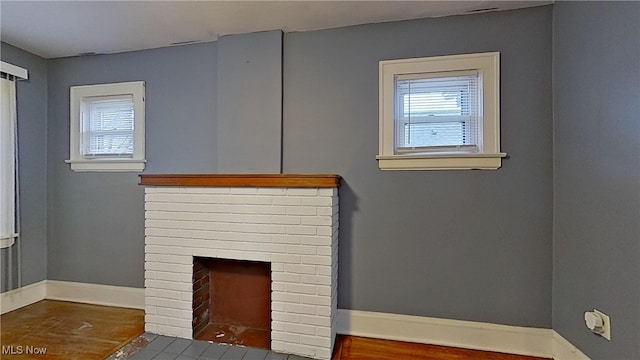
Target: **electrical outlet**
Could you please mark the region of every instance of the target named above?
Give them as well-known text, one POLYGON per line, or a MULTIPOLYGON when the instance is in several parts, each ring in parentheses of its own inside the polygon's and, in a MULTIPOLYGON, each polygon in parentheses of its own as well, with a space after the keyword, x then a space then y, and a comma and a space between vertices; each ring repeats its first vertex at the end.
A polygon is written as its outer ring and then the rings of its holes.
POLYGON ((601 312, 596 309, 594 309, 594 313, 598 314, 603 320, 603 325, 602 327, 603 331, 600 335, 608 340, 611 340, 611 324, 610 317, 607 315, 601 312))

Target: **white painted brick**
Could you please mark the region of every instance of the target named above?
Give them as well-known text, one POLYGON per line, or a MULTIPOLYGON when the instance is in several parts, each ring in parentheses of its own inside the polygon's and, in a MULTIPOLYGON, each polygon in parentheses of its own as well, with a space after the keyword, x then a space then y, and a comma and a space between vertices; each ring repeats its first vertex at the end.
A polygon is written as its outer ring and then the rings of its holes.
POLYGON ((335 188, 321 188, 319 189, 318 190, 318 196, 326 196, 330 197, 337 196, 338 194, 338 190, 335 188))
POLYGON ((303 197, 299 200, 301 200, 300 204, 304 206, 331 206, 333 201, 332 202, 332 198, 326 197, 303 197))
POLYGON ((316 210, 316 214, 320 216, 331 216, 335 213, 334 212, 333 208, 329 207, 317 207, 316 210))
POLYGON ((302 324, 314 325, 327 327, 331 325, 330 322, 330 318, 325 316, 300 315, 298 315, 299 323, 302 324))
POLYGON ((316 268, 316 274, 319 275, 331 276, 332 274, 332 268, 331 266, 327 266, 317 265, 316 268))
POLYGON ((281 331, 285 331, 285 324, 289 324, 288 323, 279 321, 272 321, 271 324, 271 328, 272 330, 281 331))
POLYGON ((323 208, 296 206, 288 206, 284 209, 286 209, 286 214, 289 215, 310 216, 320 215, 318 212, 323 208))
POLYGON ((249 252, 244 251, 232 250, 218 250, 217 252, 218 256, 217 257, 226 259, 247 260, 253 260, 253 254, 249 252))
POLYGON ((317 290, 316 293, 317 295, 322 296, 331 296, 331 287, 329 286, 316 286, 315 289, 317 290))
MULTIPOLYGON (((145 253, 158 254, 166 254, 183 255, 187 255, 191 257, 192 251, 182 243, 181 246, 167 245, 159 245, 147 244, 145 247, 145 253)), ((159 242, 164 242, 161 240, 157 240, 162 238, 156 238, 150 241, 159 242)), ((163 239, 168 239, 167 237, 163 239)))
POLYGON ((331 298, 327 296, 307 295, 299 295, 299 302, 302 304, 315 305, 330 306, 331 304, 331 298))
POLYGON ((273 350, 328 360, 331 354, 331 340, 336 332, 329 327, 335 319, 337 275, 338 208, 337 189, 232 188, 199 188, 189 187, 149 192, 147 198, 153 201, 146 204, 145 252, 146 256, 145 269, 145 297, 149 315, 171 318, 172 322, 150 326, 157 333, 171 332, 171 336, 191 337, 192 256, 212 257, 270 262, 272 271, 272 329, 283 334, 280 339, 272 335, 273 350), (300 338, 291 335, 305 336, 305 344, 296 343, 300 338), (163 307, 162 316, 156 312, 163 307), (166 265, 185 265, 172 267, 166 265))
POLYGON ((230 204, 253 205, 268 205, 272 204, 272 197, 268 196, 255 196, 249 195, 245 196, 229 195, 224 196, 220 196, 219 201, 223 204, 230 204))
MULTIPOLYGON (((330 348, 316 348, 315 351, 315 355, 314 357, 318 359, 330 359, 332 355, 332 347, 328 347, 330 348)), ((332 337, 332 339, 331 343, 334 343, 335 337, 332 337)))
POLYGON ((191 265, 192 261, 191 257, 187 256, 176 255, 164 254, 159 254, 147 253, 145 256, 145 261, 151 261, 172 264, 191 265))
POLYGON ((306 357, 317 358, 316 353, 316 348, 311 346, 293 343, 286 343, 284 352, 302 356, 306 357))
POLYGON ((331 256, 333 252, 331 247, 325 246, 320 246, 322 247, 317 247, 317 255, 326 256, 331 256))
POLYGON ((295 284, 292 283, 288 284, 284 284, 284 290, 288 293, 311 294, 309 295, 316 294, 317 286, 310 285, 304 284, 295 284))
POLYGON ((174 309, 168 308, 158 307, 157 310, 157 315, 169 317, 167 318, 181 318, 181 310, 174 309))
MULTIPOLYGON (((286 350, 286 343, 281 341, 277 341, 271 340, 271 350, 277 352, 284 353, 286 350)), ((145 329, 146 331, 146 326, 145 329)))
POLYGON ((192 339, 193 335, 193 332, 191 328, 182 328, 179 335, 177 336, 186 339, 192 339))
POLYGON ((284 325, 284 331, 286 331, 299 334, 310 335, 316 335, 316 326, 305 325, 289 323, 283 323, 284 325))
POLYGON ((303 304, 284 303, 284 307, 286 312, 297 314, 316 315, 316 306, 303 304))
POLYGON ((332 312, 332 310, 330 306, 317 306, 316 309, 316 314, 320 316, 327 317, 331 316, 332 312))
POLYGON ((164 271, 168 272, 183 273, 192 273, 192 265, 183 265, 173 264, 154 262, 145 262, 145 269, 148 270, 164 271))
POLYGON ((301 217, 301 224, 304 225, 327 226, 330 226, 332 223, 332 218, 329 216, 303 216, 305 217, 301 217))
POLYGON ((144 274, 145 279, 156 279, 156 272, 154 271, 145 271, 145 276, 144 274))
POLYGON ((284 271, 289 273, 306 274, 316 274, 316 266, 314 265, 298 264, 284 264, 284 271))
POLYGON ((300 294, 296 294, 279 292, 274 292, 271 294, 271 298, 273 302, 280 302, 282 303, 287 302, 292 303, 296 303, 300 302, 300 294))
POLYGON ((272 340, 278 341, 282 341, 288 343, 299 343, 300 339, 300 335, 298 334, 294 334, 272 330, 271 335, 272 340))
POLYGON ((240 215, 232 214, 231 217, 237 217, 240 221, 237 222, 243 222, 255 224, 267 224, 271 223, 271 216, 267 215, 259 214, 242 214, 240 215))
POLYGON ((285 196, 287 197, 276 197, 272 198, 272 201, 273 205, 279 205, 290 206, 301 205, 302 201, 302 197, 285 196))
POLYGON ((300 343, 303 344, 319 347, 327 347, 331 346, 331 338, 329 337, 307 336, 309 335, 300 335, 300 343))
POLYGON ((181 292, 177 291, 161 289, 156 289, 156 296, 160 298, 170 299, 177 300, 181 300, 181 292))
POLYGON ((262 225, 254 225, 250 226, 247 230, 247 232, 252 232, 266 234, 264 233, 273 234, 283 234, 287 233, 288 226, 284 225, 277 225, 266 224, 262 225))
POLYGON ((327 236, 302 236, 301 239, 301 244, 306 245, 327 246, 331 245, 331 237, 327 236))
POLYGON ((286 195, 286 189, 284 188, 258 188, 257 194, 261 195, 265 195, 280 196, 286 195))
POLYGON ((332 332, 331 327, 315 326, 316 334, 317 336, 326 337, 332 337, 332 332))
POLYGON ((293 235, 315 235, 317 234, 317 230, 315 226, 286 226, 286 234, 293 235))
POLYGON ((271 216, 271 223, 276 224, 294 225, 298 225, 301 224, 301 217, 297 216, 286 215, 284 216, 271 216))
POLYGON ((271 311, 288 312, 286 309, 285 302, 273 301, 271 303, 271 311))
POLYGON ((318 194, 318 189, 316 188, 288 188, 286 192, 287 196, 317 196, 318 194))
POLYGON ((295 283, 300 283, 300 276, 299 274, 284 272, 272 272, 271 277, 272 281, 284 282, 295 283))
POLYGON ((177 281, 150 280, 145 280, 145 287, 149 288, 162 289, 180 291, 193 291, 193 287, 191 283, 185 283, 177 281))
POLYGON ((158 333, 157 329, 157 325, 152 323, 146 322, 145 320, 145 331, 148 332, 157 334, 158 333))
POLYGON ((290 314, 282 312, 272 311, 272 321, 278 321, 292 323, 299 323, 300 321, 300 315, 294 314, 290 314))
POLYGON ((281 254, 273 254, 271 257, 272 260, 276 262, 287 263, 296 263, 296 264, 300 263, 301 257, 301 255, 281 254))
POLYGON ((185 194, 186 193, 193 194, 227 194, 231 191, 229 187, 188 187, 184 189, 185 194))
POLYGON ((300 263, 307 264, 313 265, 311 264, 320 265, 331 265, 332 263, 332 258, 328 256, 319 256, 305 255, 301 255, 300 263))
POLYGON ((331 280, 332 280, 330 276, 314 275, 301 275, 301 282, 305 284, 318 285, 331 285, 331 280))
POLYGON ((157 307, 156 306, 146 305, 145 308, 145 314, 154 315, 156 315, 157 311, 157 307))
POLYGON ((313 246, 293 245, 287 245, 286 248, 286 252, 291 254, 312 255, 316 255, 317 253, 317 247, 313 246))
POLYGON ((157 324, 155 333, 159 335, 172 336, 179 337, 183 334, 182 333, 181 329, 177 327, 168 325, 158 325, 157 324))
POLYGON ((301 236, 299 235, 290 235, 287 234, 283 235, 274 235, 272 239, 273 243, 290 244, 300 244, 301 242, 301 236))
POLYGON ((332 234, 332 228, 329 226, 318 226, 317 229, 317 235, 322 236, 331 236, 332 234))
POLYGON ((145 322, 155 323, 156 324, 161 325, 165 325, 169 324, 169 317, 156 315, 146 314, 145 315, 145 322))
POLYGON ((258 188, 252 187, 233 187, 229 189, 229 194, 244 195, 256 195, 258 192, 258 188))
POLYGON ((188 310, 192 309, 192 302, 186 301, 181 301, 168 299, 164 298, 154 297, 148 297, 144 300, 148 305, 161 307, 174 308, 182 310, 188 310))

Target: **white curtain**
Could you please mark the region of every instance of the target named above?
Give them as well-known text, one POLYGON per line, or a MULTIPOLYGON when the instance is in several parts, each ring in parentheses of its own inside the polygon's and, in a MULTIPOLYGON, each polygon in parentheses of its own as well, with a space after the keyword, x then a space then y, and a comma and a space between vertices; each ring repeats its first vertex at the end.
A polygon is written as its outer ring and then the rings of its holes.
POLYGON ((1 80, 0 95, 1 99, 0 106, 1 119, 0 126, 0 248, 8 247, 14 244, 16 235, 16 195, 16 128, 17 124, 16 119, 16 92, 15 81, 2 78, 1 80))

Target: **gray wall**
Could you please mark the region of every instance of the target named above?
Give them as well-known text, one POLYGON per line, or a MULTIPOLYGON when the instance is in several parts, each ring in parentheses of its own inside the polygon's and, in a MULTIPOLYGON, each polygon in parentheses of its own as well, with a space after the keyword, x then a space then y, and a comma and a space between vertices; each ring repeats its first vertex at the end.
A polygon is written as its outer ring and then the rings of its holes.
MULTIPOLYGON (((321 172, 342 174, 339 307, 344 308, 554 328, 595 359, 640 359, 640 228, 637 222, 640 212, 640 131, 638 91, 640 84, 640 3, 557 3, 553 6, 505 12, 369 25, 284 35, 283 50, 283 172, 321 172), (498 171, 379 171, 376 164, 378 113, 378 60, 475 52, 500 51, 502 55, 502 150, 510 154, 498 171), (612 316, 613 342, 596 338, 583 327, 582 312, 595 307, 612 316)), ((220 44, 210 43, 110 55, 44 60, 2 43, 2 59, 30 69, 30 80, 18 86, 20 126, 23 246, 25 284, 43 279, 47 263, 48 279, 143 287, 143 192, 136 173, 74 173, 64 161, 68 156, 68 86, 108 82, 140 80, 147 81, 147 173, 212 173, 225 167, 216 162, 218 142, 242 136, 241 131, 227 138, 217 124, 220 85, 218 68, 220 44)), ((272 135, 254 143, 273 149, 272 135)), ((223 75, 229 79, 244 66, 223 75)))
POLYGON ((217 84, 218 98, 217 116, 218 120, 218 173, 279 173, 281 169, 282 95, 282 31, 274 31, 225 36, 218 40, 217 84))
POLYGON ((640 359, 640 74, 640 2, 572 3, 556 2, 554 9, 554 142, 555 147, 553 301, 553 328, 592 358, 609 360, 640 359), (595 308, 611 316, 612 338, 610 342, 591 334, 584 325, 583 312, 595 308))
POLYGON ((18 146, 20 188, 19 192, 20 202, 20 237, 15 246, 0 251, 0 293, 18 286, 18 267, 17 249, 21 247, 21 281, 23 286, 46 279, 47 247, 46 237, 47 221, 47 175, 46 171, 47 147, 46 135, 47 127, 47 71, 46 60, 2 42, 0 50, 2 60, 27 69, 29 74, 29 80, 18 81, 17 86, 18 146))
POLYGON ((143 287, 144 236, 143 188, 138 185, 138 173, 74 173, 64 161, 69 158, 69 87, 75 85, 144 80, 146 84, 146 173, 213 173, 216 168, 216 74, 217 47, 216 43, 201 44, 108 55, 54 59, 48 62, 49 78, 49 146, 49 204, 48 279, 123 286, 143 287))
POLYGON ((339 308, 344 308, 478 321, 525 326, 551 327, 551 230, 552 186, 551 39, 552 7, 542 7, 523 10, 391 23, 287 34, 284 41, 284 84, 283 161, 285 173, 336 173, 345 177, 340 193, 339 308), (375 158, 378 147, 378 61, 398 58, 482 52, 500 50, 502 86, 501 110, 502 150, 510 155, 498 171, 379 171, 375 158))

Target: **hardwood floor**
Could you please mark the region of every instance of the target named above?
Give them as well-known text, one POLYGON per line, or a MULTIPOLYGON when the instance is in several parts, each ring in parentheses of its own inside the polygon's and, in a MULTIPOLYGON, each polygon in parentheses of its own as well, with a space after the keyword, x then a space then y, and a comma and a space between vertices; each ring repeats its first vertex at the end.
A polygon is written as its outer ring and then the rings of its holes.
POLYGON ((421 344, 349 336, 338 336, 334 348, 332 360, 477 360, 549 360, 542 358, 499 353, 421 344))
MULTIPOLYGON (((0 358, 10 360, 26 359, 69 360, 100 360, 104 359, 143 333, 144 323, 144 312, 139 310, 46 300, 0 316, 0 344, 3 350, 0 358), (46 354, 37 354, 46 351, 46 354)), ((350 336, 338 336, 334 349, 333 360, 547 360, 542 358, 412 343, 350 336)))
POLYGON ((28 359, 66 360, 102 360, 141 334, 144 328, 144 311, 140 310, 57 301, 45 300, 0 316, 0 343, 2 347, 0 358, 9 360, 28 359))

